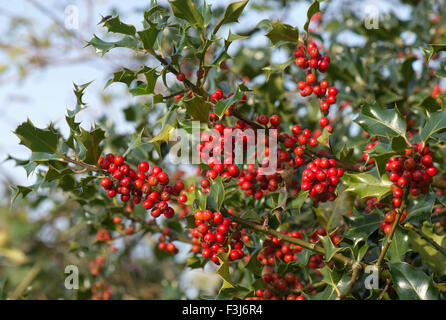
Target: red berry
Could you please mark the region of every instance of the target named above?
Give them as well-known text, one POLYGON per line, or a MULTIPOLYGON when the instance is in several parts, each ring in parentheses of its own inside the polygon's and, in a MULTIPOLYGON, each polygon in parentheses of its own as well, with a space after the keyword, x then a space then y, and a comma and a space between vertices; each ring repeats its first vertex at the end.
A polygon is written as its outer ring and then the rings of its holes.
POLYGON ((182 81, 181 82, 185 80, 186 77, 185 77, 184 73, 179 73, 176 77, 178 81, 182 81))
POLYGON ((316 147, 318 143, 316 138, 310 138, 309 141, 309 145, 312 147, 316 147))
POLYGON ((113 161, 117 166, 118 164, 118 166, 123 164, 124 162, 124 158, 122 156, 118 155, 114 157, 113 161))
POLYGON ((392 202, 394 206, 394 207, 399 208, 401 206, 401 202, 402 202, 401 198, 394 198, 393 197, 392 202))
POLYGON ((185 203, 187 200, 187 196, 183 194, 184 195, 180 195, 178 198, 178 202, 181 203, 185 203))
POLYGON ((267 116, 265 115, 258 115, 257 118, 257 122, 263 125, 266 125, 267 124, 269 120, 267 116))
POLYGON ((138 169, 142 172, 147 172, 149 169, 149 164, 145 161, 141 161, 138 165, 138 169))
POLYGON ((294 125, 291 129, 292 133, 296 135, 299 135, 301 132, 301 127, 298 125, 294 125))
POLYGON ((329 121, 326 117, 324 117, 320 119, 319 122, 321 127, 326 127, 328 125, 329 121))
POLYGON ((336 97, 334 96, 328 96, 327 99, 327 103, 331 105, 331 104, 335 104, 336 102, 336 97))
POLYGON ((327 90, 327 94, 330 96, 336 96, 337 94, 337 89, 335 87, 331 87, 327 90))
POLYGON ((101 186, 105 188, 111 185, 112 184, 112 180, 108 178, 105 178, 101 179, 101 186))
POLYGON ((426 169, 426 173, 430 176, 435 176, 437 172, 437 169, 434 167, 430 167, 426 169))
POLYGON ((327 89, 328 87, 328 81, 324 80, 323 79, 320 83, 320 87, 323 89, 327 89))
POLYGON ((272 115, 270 118, 270 122, 273 127, 279 127, 280 123, 281 123, 280 118, 280 117, 276 115, 272 115))

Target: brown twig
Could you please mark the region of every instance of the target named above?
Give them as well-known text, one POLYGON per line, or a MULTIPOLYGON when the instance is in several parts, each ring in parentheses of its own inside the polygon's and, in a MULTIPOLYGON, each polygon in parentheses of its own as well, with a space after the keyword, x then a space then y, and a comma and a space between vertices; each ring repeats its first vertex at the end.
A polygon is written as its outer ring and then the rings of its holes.
MULTIPOLYGON (((320 246, 315 243, 310 243, 300 239, 289 236, 270 228, 264 226, 241 218, 236 216, 227 214, 224 210, 221 211, 231 217, 231 219, 238 223, 251 229, 266 234, 271 235, 275 237, 285 241, 299 246, 312 251, 325 255, 325 251, 323 247, 320 246)), ((353 266, 357 261, 349 258, 341 254, 337 253, 333 256, 333 259, 341 263, 345 266, 353 266)))
POLYGON ((441 188, 446 189, 446 181, 444 180, 435 179, 434 181, 433 179, 432 186, 441 188))
MULTIPOLYGON (((57 153, 56 153, 64 162, 76 164, 76 165, 81 167, 90 171, 100 172, 103 170, 101 170, 95 166, 84 163, 84 162, 73 159, 63 154, 57 153)), ((82 172, 82 173, 86 171, 81 170, 82 172)))
POLYGON ((336 298, 339 300, 340 300, 348 296, 352 290, 355 283, 358 278, 359 274, 359 273, 362 269, 362 266, 360 262, 357 261, 353 264, 352 269, 352 276, 348 286, 344 293, 336 298))
POLYGON ((382 300, 382 299, 389 288, 390 286, 391 281, 389 280, 387 280, 387 282, 383 290, 378 297, 377 300, 382 300))

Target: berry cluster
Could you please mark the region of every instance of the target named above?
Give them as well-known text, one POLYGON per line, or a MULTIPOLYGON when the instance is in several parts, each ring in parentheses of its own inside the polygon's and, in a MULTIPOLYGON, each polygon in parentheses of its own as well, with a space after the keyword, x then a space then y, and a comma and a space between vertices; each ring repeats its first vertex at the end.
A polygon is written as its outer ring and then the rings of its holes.
POLYGON ((304 286, 299 278, 295 276, 292 272, 287 272, 282 278, 279 273, 264 273, 262 276, 262 280, 264 281, 266 288, 255 290, 256 297, 251 297, 247 300, 305 300, 304 296, 296 293, 296 291, 304 288, 304 286))
MULTIPOLYGON (((397 215, 397 211, 393 209, 391 210, 385 214, 385 220, 381 222, 380 227, 384 232, 385 234, 389 234, 391 231, 394 222, 395 222, 397 215)), ((399 221, 399 223, 403 222, 404 220, 407 216, 407 211, 408 210, 404 209, 399 221)))
POLYGON ((194 213, 195 223, 196 227, 190 230, 192 237, 192 252, 197 253, 201 251, 201 255, 205 258, 211 260, 219 266, 220 262, 217 254, 221 252, 228 252, 228 246, 230 246, 229 259, 234 260, 240 259, 244 257, 244 243, 241 239, 243 234, 237 229, 237 224, 228 218, 223 217, 222 213, 209 210, 198 210, 194 213))
POLYGON ((103 266, 105 262, 105 258, 101 256, 97 256, 95 260, 89 262, 90 273, 94 276, 96 276, 100 274, 102 270, 103 266))
POLYGON ((162 235, 159 236, 158 241, 158 248, 162 251, 164 251, 172 254, 175 255, 179 252, 175 245, 172 241, 171 236, 171 232, 170 228, 164 228, 162 232, 162 235))
MULTIPOLYGON (((287 263, 293 261, 297 261, 297 256, 303 248, 294 244, 289 244, 284 241, 270 235, 268 235, 269 239, 264 241, 263 247, 257 256, 257 260, 264 265, 273 265, 276 263, 276 259, 281 260, 287 263)), ((301 233, 297 231, 288 232, 284 231, 282 232, 289 236, 299 239, 304 239, 301 233)))
POLYGON ((100 157, 98 161, 98 166, 103 170, 109 173, 110 177, 101 178, 101 186, 106 190, 109 197, 114 197, 120 193, 122 202, 128 202, 132 199, 132 205, 140 204, 144 196, 144 200, 142 203, 143 207, 147 210, 151 209, 151 216, 156 218, 162 214, 167 218, 172 218, 175 213, 172 207, 169 206, 168 201, 175 198, 180 205, 188 200, 184 192, 184 183, 178 180, 173 186, 169 186, 169 177, 167 173, 163 171, 161 167, 157 166, 153 167, 149 174, 149 164, 145 161, 141 161, 138 165, 138 171, 131 169, 122 156, 109 153, 104 158, 100 157))
POLYGON ((302 175, 302 181, 301 188, 304 190, 309 190, 309 194, 314 202, 326 202, 327 200, 331 201, 335 199, 335 190, 340 178, 343 174, 343 170, 340 168, 336 168, 336 161, 333 159, 321 158, 317 158, 308 164, 302 175))
POLYGON ((378 144, 378 140, 374 140, 376 141, 370 143, 366 145, 366 150, 368 150, 363 153, 363 160, 369 163, 374 163, 374 159, 369 157, 368 151, 372 149, 378 144))
POLYGON ((379 202, 377 197, 368 197, 366 201, 366 205, 365 212, 368 213, 372 212, 375 208, 377 208, 381 209, 384 205, 383 203, 379 202))
POLYGON ((111 292, 109 284, 102 281, 97 281, 91 289, 92 295, 92 300, 110 300, 112 292, 111 292))
POLYGON ((395 208, 399 208, 402 202, 402 198, 405 190, 409 191, 410 195, 415 197, 421 194, 425 194, 429 191, 429 186, 432 182, 432 177, 436 175, 437 169, 433 166, 432 153, 427 145, 423 147, 421 143, 417 145, 416 149, 418 153, 413 157, 400 156, 389 159, 385 168, 389 173, 389 178, 393 183, 391 187, 393 195, 392 203, 395 208))
POLYGON ((111 240, 111 238, 110 234, 107 230, 103 228, 99 228, 96 235, 96 241, 101 242, 106 242, 111 240))
MULTIPOLYGON (((321 102, 320 108, 324 116, 328 114, 330 106, 336 103, 336 96, 338 92, 335 86, 329 87, 329 84, 327 80, 323 80, 318 83, 317 76, 317 71, 323 73, 327 71, 331 59, 327 56, 321 56, 321 55, 317 46, 314 42, 310 42, 306 47, 298 43, 297 49, 294 51, 295 61, 297 66, 306 71, 306 81, 299 81, 297 85, 300 91, 300 96, 305 97, 314 94, 319 98, 321 102)), ((324 117, 320 119, 320 124, 322 127, 326 127, 330 126, 330 129, 326 129, 331 132, 333 128, 332 128, 327 118, 324 117)))
POLYGON ((434 87, 434 88, 431 95, 434 99, 435 97, 437 101, 441 106, 442 103, 442 99, 439 97, 441 93, 442 94, 446 93, 446 89, 444 89, 442 90, 441 86, 438 84, 437 83, 434 87))
MULTIPOLYGON (((276 191, 283 180, 278 172, 287 168, 298 166, 305 164, 304 151, 307 144, 311 147, 318 146, 316 131, 313 135, 309 129, 303 129, 298 125, 294 125, 291 129, 291 134, 282 133, 278 130, 269 132, 269 136, 275 135, 284 148, 278 147, 276 151, 276 159, 271 158, 269 146, 269 137, 263 136, 265 148, 259 160, 261 166, 257 167, 253 164, 249 164, 246 169, 241 170, 234 163, 236 143, 242 143, 242 148, 246 152, 248 142, 258 144, 257 132, 254 130, 245 135, 245 131, 253 128, 242 120, 237 120, 235 127, 226 127, 221 124, 215 124, 213 129, 209 132, 201 132, 202 141, 198 146, 201 160, 212 168, 205 172, 205 177, 199 183, 206 193, 209 189, 210 181, 221 175, 227 183, 232 177, 238 177, 238 183, 241 190, 245 191, 247 195, 260 199, 264 195, 271 191, 276 191), (277 171, 270 174, 264 174, 265 168, 268 168, 273 160, 276 162, 277 171), (239 136, 234 137, 231 132, 238 129, 239 136), (294 150, 295 158, 291 157, 294 150)), ((280 117, 274 115, 269 118, 265 115, 259 115, 256 121, 267 129, 277 129, 280 125, 280 117)), ((293 179, 288 187, 296 194, 300 191, 300 186, 293 179)), ((255 152, 247 160, 251 163, 259 155, 255 152)))
POLYGON ((248 165, 248 169, 241 170, 238 180, 238 184, 241 190, 245 191, 248 196, 252 196, 257 199, 261 199, 264 194, 277 190, 279 185, 282 181, 282 178, 277 173, 273 173, 268 175, 263 174, 263 168, 256 168, 252 165, 248 165))

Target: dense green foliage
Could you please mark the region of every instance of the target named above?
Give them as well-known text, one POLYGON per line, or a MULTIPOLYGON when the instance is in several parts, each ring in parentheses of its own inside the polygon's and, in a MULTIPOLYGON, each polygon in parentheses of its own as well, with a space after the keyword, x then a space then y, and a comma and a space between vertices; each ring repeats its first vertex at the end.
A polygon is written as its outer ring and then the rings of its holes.
MULTIPOLYGON (((194 212, 209 209, 222 212, 243 230, 245 254, 244 259, 231 259, 229 252, 219 252, 217 273, 224 281, 216 294, 203 296, 210 299, 244 299, 267 287, 262 274, 276 271, 282 278, 290 272, 300 279, 302 287, 294 287, 295 294, 311 299, 444 299, 446 287, 446 196, 445 99, 439 85, 445 75, 446 25, 443 1, 404 1, 400 4, 410 12, 409 19, 401 20, 392 13, 380 15, 378 29, 365 29, 364 18, 347 6, 335 7, 331 2, 315 1, 310 4, 303 30, 277 20, 262 20, 251 30, 235 31, 238 20, 251 10, 273 11, 277 2, 238 1, 216 9, 205 1, 175 0, 164 6, 154 3, 144 11, 142 25, 132 26, 115 15, 103 19, 101 23, 107 32, 105 37, 94 35, 88 43, 100 56, 122 49, 136 60, 137 69, 122 68, 113 73, 105 87, 124 86, 137 101, 123 109, 126 121, 133 125, 133 134, 119 135, 106 116, 98 120, 95 127, 86 129, 75 119, 87 106, 84 96, 90 83, 75 86, 76 105, 66 114, 67 136, 51 123, 47 128, 38 128, 29 119, 16 128, 15 134, 32 153, 28 160, 12 159, 37 179, 32 186, 13 186, 12 209, 0 216, 9 227, 0 229, 0 263, 12 260, 0 275, 0 296, 43 298, 99 298, 105 282, 109 284, 112 298, 182 298, 184 293, 177 283, 183 268, 202 268, 208 261, 201 254, 190 252, 190 244, 177 246, 184 259, 175 259, 171 253, 159 249, 157 238, 168 227, 174 243, 191 243, 190 230, 194 228, 194 212), (176 127, 192 131, 194 121, 201 121, 200 129, 205 130, 217 123, 233 127, 240 119, 253 126, 258 125, 258 115, 279 115, 281 132, 288 132, 295 125, 310 129, 317 137, 318 147, 306 147, 311 156, 334 158, 345 173, 337 184, 334 201, 317 202, 299 187, 291 192, 282 171, 281 188, 265 193, 257 199, 240 191, 235 180, 211 179, 208 193, 202 191, 195 166, 177 167, 166 156, 175 143, 169 141, 176 127), (109 174, 97 162, 108 153, 120 154, 134 170, 142 160, 168 171, 173 183, 180 179, 187 187, 195 183, 195 191, 187 192, 186 204, 173 203, 176 215, 170 219, 153 219, 141 204, 124 203, 118 198, 109 198, 101 187, 101 179, 109 174), (294 52, 298 44, 305 46, 313 39, 331 61, 328 69, 321 77, 337 88, 337 101, 328 114, 321 114, 319 98, 300 96, 297 84, 306 77, 305 71, 296 66, 294 52), (415 195, 406 186, 403 196, 396 196, 387 162, 396 157, 415 157, 427 144, 432 153, 433 165, 438 171, 423 194, 415 195), (300 247, 295 261, 276 260, 264 267, 258 257, 273 236, 300 247), (39 273, 32 288, 13 291, 6 281, 18 284, 23 274, 8 279, 15 265, 25 266, 22 274, 39 273), (71 263, 81 268, 80 289, 75 291, 63 290, 64 267, 71 263), (30 222, 21 206, 37 207, 44 201, 52 202, 49 221, 30 222), (56 241, 42 242, 37 235, 59 218, 64 218, 67 226, 57 231, 56 241), (146 238, 153 245, 153 259, 149 261, 132 257, 133 249, 146 238), (367 265, 380 267, 380 288, 370 290, 365 287, 367 265), (382 224, 391 210, 402 222, 386 229, 382 224), (233 95, 214 102, 211 94, 218 89, 233 95), (319 119, 328 116, 334 132, 321 129, 319 119), (299 231, 302 237, 287 238, 278 232, 299 231), (264 35, 266 45, 257 45, 249 39, 264 35), (349 44, 347 33, 360 39, 360 45, 349 44), (209 121, 210 112, 215 112, 217 121, 209 121), (185 74, 185 81, 177 81, 179 73, 185 74), (401 205, 395 205, 394 198, 403 199, 401 205), (277 63, 276 53, 286 57, 277 63), (111 238, 99 238, 103 231, 111 238), (114 243, 123 240, 117 251, 114 243), (203 78, 196 76, 202 69, 203 78)), ((302 172, 295 171, 291 177, 300 185, 302 172)), ((201 174, 211 167, 201 164, 201 174)))

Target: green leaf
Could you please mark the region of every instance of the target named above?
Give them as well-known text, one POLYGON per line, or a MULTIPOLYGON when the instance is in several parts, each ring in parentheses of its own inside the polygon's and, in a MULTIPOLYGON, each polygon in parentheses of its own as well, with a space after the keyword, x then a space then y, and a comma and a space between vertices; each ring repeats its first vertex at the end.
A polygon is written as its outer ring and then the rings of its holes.
POLYGON ((115 42, 107 42, 101 39, 95 35, 93 35, 93 37, 87 44, 87 46, 93 46, 95 49, 96 53, 102 53, 102 56, 103 55, 112 49, 118 47, 124 47, 132 49, 136 49, 138 44, 136 40, 132 37, 126 36, 120 40, 115 42))
POLYGON ((398 136, 396 137, 392 137, 391 140, 391 145, 390 143, 391 148, 395 153, 399 154, 403 154, 405 150, 408 146, 406 141, 402 136, 398 136))
POLYGON ((232 33, 231 30, 232 29, 229 29, 228 38, 227 37, 226 42, 231 42, 235 41, 249 38, 248 36, 244 36, 232 33))
POLYGON ((135 96, 144 95, 155 94, 154 90, 156 85, 157 80, 160 75, 156 70, 156 68, 149 68, 145 67, 139 71, 137 72, 140 73, 144 73, 147 82, 145 83, 140 83, 136 88, 132 88, 130 91, 131 94, 135 96))
POLYGON ((227 99, 218 101, 215 107, 215 111, 216 115, 220 118, 222 118, 226 110, 232 105, 239 102, 241 98, 242 94, 242 91, 238 87, 234 95, 227 99))
POLYGON ((147 50, 153 50, 153 47, 157 39, 158 35, 161 30, 156 28, 155 26, 150 26, 150 27, 144 30, 140 31, 137 32, 143 44, 143 48, 147 50))
POLYGON ((212 8, 212 4, 208 4, 207 5, 206 0, 203 0, 203 5, 200 12, 204 19, 204 27, 207 27, 211 22, 213 17, 212 8))
POLYGON ((281 41, 286 42, 290 42, 297 43, 299 39, 299 30, 287 24, 283 24, 279 22, 273 22, 271 23, 270 24, 271 28, 267 34, 266 35, 274 45, 281 41))
POLYGON ((372 136, 383 136, 388 137, 401 136, 405 137, 406 127, 406 121, 401 115, 397 108, 391 109, 384 109, 377 105, 373 105, 365 103, 359 116, 354 121, 372 136))
POLYGON ((328 222, 328 220, 323 211, 322 208, 318 207, 314 207, 312 208, 315 215, 318 223, 323 227, 326 229, 328 222))
POLYGON ((194 269, 199 268, 203 268, 207 262, 207 260, 199 258, 200 257, 195 256, 191 256, 186 258, 186 264, 189 268, 194 269))
POLYGON ((317 0, 312 3, 307 12, 307 21, 304 26, 304 30, 307 32, 308 32, 308 28, 312 17, 313 17, 313 15, 320 11, 319 0, 318 2, 317 0))
POLYGON ((151 23, 153 19, 151 19, 153 14, 157 13, 168 14, 168 9, 167 9, 160 5, 156 4, 152 3, 153 6, 149 9, 144 11, 144 18, 145 22, 149 24, 151 23))
POLYGON ((337 154, 340 160, 345 161, 351 161, 354 152, 354 148, 348 146, 344 144, 342 148, 337 154))
POLYGON ((366 243, 365 244, 361 246, 358 250, 355 258, 357 261, 361 261, 365 256, 366 255, 368 250, 370 246, 366 243))
POLYGON ((396 93, 395 93, 388 89, 384 89, 383 94, 379 96, 377 100, 380 105, 384 105, 392 103, 398 101, 402 100, 404 97, 396 93))
POLYGON ((413 62, 417 60, 414 56, 410 57, 409 57, 406 59, 405 60, 401 66, 401 72, 403 80, 403 84, 407 86, 412 80, 414 78, 415 74, 413 67, 413 62))
POLYGON ((263 265, 258 261, 257 257, 261 250, 261 248, 256 248, 255 251, 250 254, 249 260, 247 264, 246 265, 246 269, 258 276, 261 276, 263 268, 263 265))
POLYGON ((186 205, 191 207, 195 210, 199 209, 200 210, 206 210, 207 206, 207 194, 203 194, 202 191, 197 188, 192 192, 188 192, 187 195, 187 199, 186 205))
MULTIPOLYGON (((428 265, 435 272, 440 275, 446 275, 446 257, 427 241, 419 236, 420 235, 411 229, 409 229, 409 238, 410 246, 412 250, 420 254, 422 261, 428 265)), ((434 232, 432 224, 431 226, 425 221, 422 226, 421 230, 426 236, 430 238, 440 246, 444 248, 446 247, 446 234, 439 235, 434 232)))
POLYGON ((113 78, 107 81, 105 88, 106 87, 108 87, 111 83, 116 82, 118 82, 125 83, 129 88, 131 84, 137 77, 138 76, 138 72, 127 68, 123 68, 123 70, 118 71, 114 73, 113 74, 113 78))
POLYGON ((162 127, 159 133, 148 142, 164 141, 168 141, 171 134, 172 134, 176 127, 177 121, 177 113, 175 108, 171 108, 168 112, 161 120, 162 124, 162 127))
POLYGON ((262 68, 263 71, 265 71, 267 78, 267 80, 269 80, 271 75, 271 73, 282 73, 293 63, 295 59, 291 58, 290 59, 283 63, 277 65, 273 65, 262 68))
POLYGON ((418 197, 409 201, 407 211, 409 214, 405 221, 405 222, 409 222, 416 225, 422 225, 420 224, 430 218, 430 215, 435 202, 435 197, 432 193, 428 193, 423 197, 418 197))
POLYGON ((183 19, 187 21, 191 24, 201 29, 204 27, 204 21, 203 17, 200 13, 195 7, 194 3, 190 0, 176 0, 172 1, 168 1, 171 6, 174 16, 178 18, 183 19))
POLYGON ((71 169, 67 168, 62 169, 60 170, 49 164, 48 169, 45 175, 45 181, 50 182, 54 180, 58 180, 65 176, 73 173, 71 169))
POLYGON ((137 148, 149 143, 150 142, 143 142, 142 140, 142 136, 144 132, 144 129, 142 129, 139 134, 133 134, 132 139, 126 151, 124 152, 123 157, 125 157, 132 151, 137 148))
POLYGON ((409 239, 408 232, 400 226, 398 226, 395 233, 387 252, 387 255, 391 263, 402 262, 404 261, 405 253, 409 251, 410 247, 409 246, 409 239))
POLYGON ((425 110, 431 113, 438 111, 441 109, 441 105, 436 101, 438 100, 434 98, 430 95, 427 95, 418 105, 418 107, 422 109, 423 111, 425 110))
POLYGON ((301 190, 297 196, 298 197, 294 197, 291 201, 288 201, 287 206, 290 209, 297 209, 300 214, 300 212, 302 207, 308 197, 309 192, 301 190))
POLYGON ((214 210, 219 211, 222 205, 225 198, 225 191, 221 176, 218 176, 218 177, 211 181, 210 191, 207 197, 207 203, 209 207, 216 209, 214 210))
MULTIPOLYGON (((369 157, 375 160, 375 164, 379 175, 380 176, 384 175, 386 171, 385 168, 386 164, 389 159, 397 154, 397 153, 391 150, 391 146, 389 144, 379 143, 375 146, 375 147, 368 151, 368 153, 369 157)), ((398 137, 392 138, 393 143, 395 148, 399 148, 400 147, 399 142, 398 140, 393 141, 393 139, 398 139, 402 137, 400 136, 398 137)))
POLYGON ((330 236, 328 235, 324 236, 320 236, 319 234, 320 239, 325 251, 325 257, 324 257, 326 262, 330 261, 337 252, 341 250, 341 248, 336 248, 332 242, 330 236))
POLYGON ((330 139, 331 133, 326 130, 323 130, 322 134, 317 138, 317 141, 320 146, 330 148, 330 139))
POLYGON ((428 49, 424 48, 422 48, 425 54, 425 58, 426 64, 429 64, 429 62, 433 55, 441 51, 446 51, 446 44, 429 44, 429 48, 428 49))
POLYGON ((368 214, 361 214, 354 208, 353 213, 349 218, 348 216, 344 217, 348 222, 349 227, 345 233, 345 237, 352 240, 357 244, 361 241, 367 240, 369 236, 379 228, 380 224, 383 220, 383 215, 380 211, 376 209, 368 214))
POLYGON ((187 113, 188 114, 192 116, 193 120, 197 120, 201 122, 207 123, 209 120, 209 103, 206 102, 203 97, 202 97, 198 95, 194 95, 194 97, 190 99, 183 99, 184 104, 186 105, 186 109, 187 113))
POLYGON ((84 90, 94 81, 91 81, 81 85, 77 85, 76 83, 73 83, 74 87, 73 91, 76 97, 77 101, 77 102, 76 106, 74 110, 67 110, 68 116, 73 118, 74 120, 74 116, 80 111, 86 107, 86 105, 83 101, 84 90))
POLYGON ((81 133, 78 137, 79 140, 86 149, 85 157, 80 158, 85 162, 89 164, 97 164, 97 160, 98 160, 102 152, 102 148, 99 143, 105 138, 105 131, 99 127, 89 131, 85 130, 81 127, 81 133))
POLYGON ((33 152, 38 152, 55 153, 57 150, 58 143, 60 135, 54 129, 51 124, 47 129, 40 129, 34 126, 32 122, 28 119, 27 121, 18 126, 14 132, 19 139, 21 144, 29 148, 33 152))
POLYGON ((439 295, 438 290, 433 287, 432 279, 422 271, 416 269, 410 265, 404 262, 399 262, 390 264, 390 271, 395 290, 401 300, 437 300, 439 295))
POLYGON ((420 133, 420 138, 421 138, 423 142, 427 142, 434 134, 442 132, 446 130, 446 112, 435 112, 437 113, 428 114, 424 125, 420 133))
POLYGON ((134 26, 132 25, 126 24, 121 21, 120 22, 119 15, 117 16, 112 18, 105 21, 103 25, 108 28, 108 32, 110 32, 124 34, 132 36, 135 34, 136 30, 134 26))
POLYGON ((226 288, 231 288, 235 287, 235 286, 231 278, 229 270, 229 249, 227 253, 223 252, 218 253, 217 256, 219 259, 221 264, 217 270, 216 272, 223 280, 223 285, 220 291, 226 288))
POLYGON ((323 291, 321 293, 311 297, 311 299, 316 300, 322 299, 325 300, 332 300, 337 297, 337 293, 335 287, 342 293, 346 290, 349 283, 349 278, 346 273, 341 274, 341 273, 334 269, 332 271, 326 264, 322 269, 318 269, 322 275, 322 281, 330 285, 323 291))
POLYGON ((245 0, 243 1, 239 1, 231 3, 226 7, 223 18, 222 17, 221 21, 216 25, 219 26, 230 23, 237 22, 249 0, 245 0))
POLYGON ((32 191, 35 192, 39 189, 44 180, 44 176, 39 172, 37 172, 36 177, 37 175, 37 179, 36 181, 33 185, 27 186, 15 185, 17 186, 11 186, 11 188, 14 192, 12 197, 11 198, 10 206, 12 207, 13 204, 18 197, 21 196, 24 198, 32 191))
POLYGON ((357 174, 347 173, 345 175, 346 179, 343 179, 344 184, 348 187, 347 191, 353 192, 362 198, 369 197, 376 197, 380 199, 390 191, 390 187, 392 183, 386 174, 380 177, 375 174, 370 173, 361 173, 357 174))
MULTIPOLYGON (((341 227, 344 223, 343 216, 347 215, 349 211, 353 210, 354 202, 356 197, 353 193, 349 192, 345 192, 346 188, 343 186, 339 186, 337 191, 338 195, 334 201, 328 201, 324 203, 320 203, 317 207, 321 210, 317 213, 321 216, 324 216, 325 224, 324 226, 327 231, 330 231, 338 227, 341 227)), ((318 216, 318 219, 323 219, 318 216)))
POLYGON ((17 198, 20 196, 21 196, 23 200, 31 191, 33 191, 30 187, 19 185, 15 186, 11 186, 11 188, 14 192, 11 198, 11 207, 17 198))

